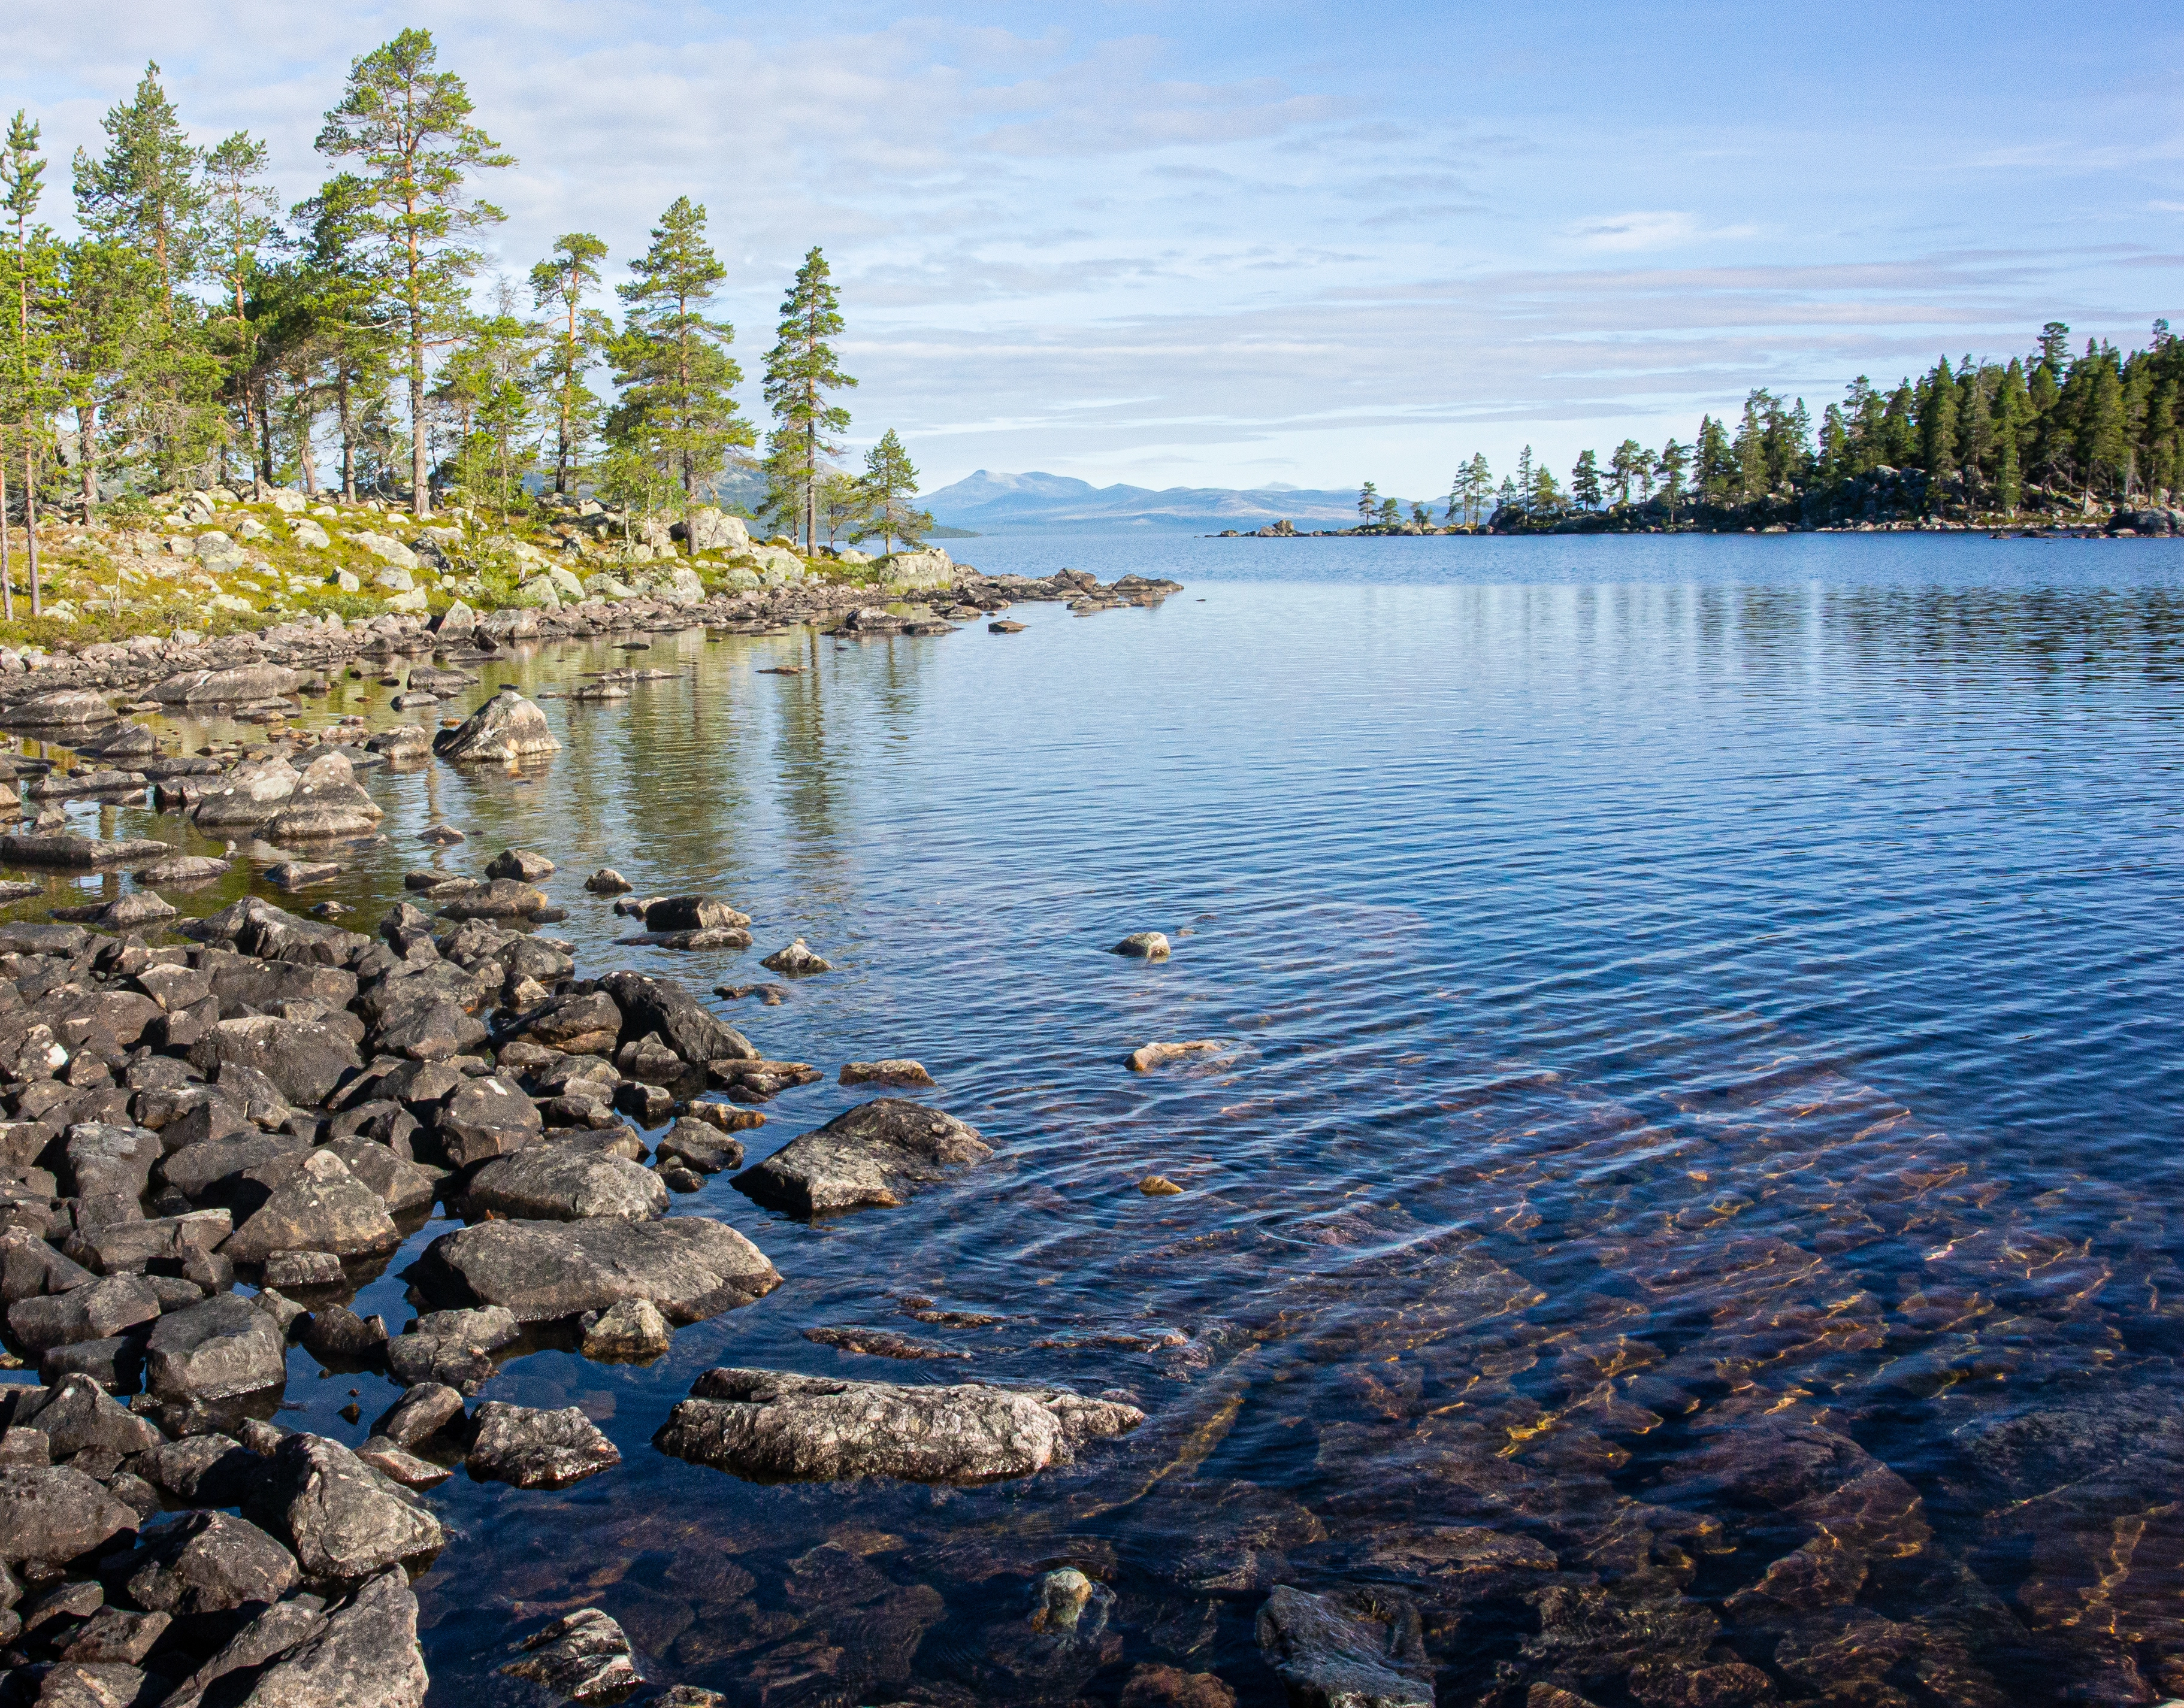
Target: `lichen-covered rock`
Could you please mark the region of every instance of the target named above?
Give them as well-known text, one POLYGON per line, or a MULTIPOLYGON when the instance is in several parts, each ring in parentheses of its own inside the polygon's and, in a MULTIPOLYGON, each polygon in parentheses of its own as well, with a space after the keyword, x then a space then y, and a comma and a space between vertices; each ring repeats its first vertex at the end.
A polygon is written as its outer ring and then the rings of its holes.
POLYGON ((277 1539, 247 1520, 214 1510, 180 1514, 147 1529, 138 1549, 121 1566, 130 1596, 141 1606, 184 1617, 227 1612, 252 1605, 275 1603, 300 1581, 297 1561, 277 1539))
POLYGON ((600 979, 599 987, 610 997, 622 1015, 621 1038, 625 1043, 656 1034, 686 1063, 700 1065, 718 1060, 758 1060, 761 1054, 739 1032, 710 1015, 688 992, 671 980, 623 971, 600 979))
POLYGON ((0 1465, 0 1562, 60 1564, 80 1556, 137 1522, 136 1514, 110 1496, 106 1489, 86 1473, 66 1466, 47 1467, 0 1465))
POLYGON ((638 1677, 627 1639, 620 1625, 599 1608, 582 1608, 558 1618, 523 1643, 518 1657, 501 1667, 504 1672, 536 1681, 566 1699, 581 1703, 617 1700, 637 1686, 638 1677))
POLYGON ((431 1382, 471 1393, 491 1375, 493 1367, 488 1355, 516 1338, 520 1328, 515 1316, 505 1308, 490 1305, 482 1309, 437 1310, 420 1317, 387 1344, 389 1366, 398 1380, 412 1386, 431 1382))
POLYGON ((579 1143, 541 1142, 483 1166, 471 1179, 465 1202, 471 1216, 563 1221, 604 1216, 638 1221, 666 1215, 669 1194, 657 1175, 624 1157, 579 1143))
POLYGON ((1065 1389, 1006 1388, 983 1383, 918 1386, 833 1379, 753 1369, 723 1368, 703 1374, 655 1438, 655 1445, 671 1455, 755 1478, 833 1481, 872 1475, 926 1483, 971 1483, 1028 1475, 1071 1460, 1078 1445, 1132 1430, 1145 1420, 1142 1411, 1117 1401, 1089 1399, 1065 1389))
POLYGON ((207 1401, 235 1397, 282 1385, 286 1379, 286 1338, 272 1318, 246 1299, 232 1293, 220 1294, 162 1317, 150 1334, 146 1359, 147 1387, 154 1397, 171 1402, 207 1401))
POLYGON ((950 1115, 903 1099, 880 1099, 852 1109, 821 1128, 796 1138, 766 1160, 735 1176, 733 1183, 753 1198, 811 1217, 871 1206, 894 1206, 956 1171, 983 1162, 993 1152, 975 1130, 950 1115))

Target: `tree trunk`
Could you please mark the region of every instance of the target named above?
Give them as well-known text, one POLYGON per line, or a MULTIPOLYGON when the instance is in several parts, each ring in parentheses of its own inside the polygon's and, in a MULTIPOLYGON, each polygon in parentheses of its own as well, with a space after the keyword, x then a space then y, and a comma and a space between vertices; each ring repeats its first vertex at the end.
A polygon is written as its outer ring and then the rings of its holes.
POLYGON ((412 416, 413 515, 422 520, 431 515, 428 480, 428 462, 426 425, 423 412, 425 405, 425 361, 423 334, 413 314, 410 354, 410 399, 412 416))
POLYGON ((42 606, 35 516, 36 482, 31 420, 25 418, 24 449, 26 549, 32 617, 42 615, 42 606))
POLYGON ((254 502, 265 502, 266 490, 273 482, 273 450, 270 417, 270 381, 260 392, 259 412, 259 428, 258 463, 254 475, 253 489, 254 502))
POLYGON ((96 406, 88 404, 77 407, 79 459, 85 521, 87 526, 93 519, 98 501, 95 422, 96 406))
POLYGON ((342 485, 344 502, 353 504, 356 500, 354 477, 354 444, 349 381, 345 372, 338 380, 337 387, 337 411, 341 443, 342 485))
POLYGON ((314 499, 320 495, 312 442, 312 421, 308 412, 304 417, 299 432, 298 444, 300 479, 304 492, 314 499))
POLYGON ((0 618, 11 623, 15 620, 12 589, 11 532, 8 513, 5 453, 0 452, 0 618))

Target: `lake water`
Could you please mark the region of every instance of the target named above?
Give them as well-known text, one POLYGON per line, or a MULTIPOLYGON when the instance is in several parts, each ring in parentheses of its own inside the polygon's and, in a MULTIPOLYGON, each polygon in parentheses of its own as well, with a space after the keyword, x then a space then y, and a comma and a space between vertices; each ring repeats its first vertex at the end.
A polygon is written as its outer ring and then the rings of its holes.
MULTIPOLYGON (((1515 1701, 1547 1679, 1599 1702, 2142 1702, 2184 1692, 2184 1185, 2179 1179, 2184 542, 1791 538, 1327 542, 994 538, 948 542, 987 570, 1169 574, 1187 586, 1162 607, 1089 617, 1019 607, 1025 632, 876 641, 661 635, 638 662, 688 672, 608 706, 545 701, 566 748, 532 774, 373 773, 389 840, 325 890, 375 921, 416 865, 472 872, 504 844, 549 854, 582 972, 636 964, 708 989, 799 935, 837 964, 775 1007, 716 1002, 769 1055, 819 1064, 829 1081, 777 1099, 755 1156, 859 1100, 830 1082, 844 1060, 914 1056, 998 1156, 911 1205, 809 1227, 760 1210, 718 1177, 675 1204, 745 1231, 787 1277, 763 1302, 679 1332, 668 1357, 634 1369, 543 1349, 508 1364, 484 1397, 584 1408, 621 1446, 621 1467, 557 1494, 453 1480, 433 1497, 459 1537, 420 1585, 435 1704, 537 1700, 493 1672, 513 1637, 584 1604, 622 1621, 651 1679, 708 1685, 741 1704, 1113 1700, 1141 1662, 1217 1673, 1249 1705, 1282 1700, 1253 1635, 1269 1587, 1360 1588, 1417 1611, 1442 1704, 1515 1701), (750 1484, 658 1455, 649 1438, 699 1371, 731 1363, 889 1379, 1052 1382, 1137 1395, 1150 1421, 1065 1471, 982 1489, 750 1484), (756 918, 745 956, 614 948, 626 924, 577 886, 604 864, 647 893, 713 891, 756 918), (1113 1592, 1104 1633, 1035 1638, 1034 1583, 1070 1564, 1113 1592), (819 1326, 882 1327, 972 1355, 967 1362, 904 1364, 806 1342, 819 1326), (1121 1059, 1150 1039, 1209 1039, 1217 1053, 1145 1076, 1121 1059), (1164 965, 1104 952, 1141 928, 1175 940, 1164 965), (471 840, 435 854, 415 835, 443 816, 471 840), (913 1318, 932 1310, 1000 1319, 964 1328, 913 1318)), ((393 1395, 382 1377, 329 1376, 297 1352, 285 1421, 353 1441, 393 1395)), ((624 658, 609 646, 543 650, 483 673, 549 692, 624 658)), ((438 1221, 356 1303, 407 1321, 400 1270, 438 1221)), ((109 829, 176 836, 172 819, 108 809, 109 829)), ((349 704, 387 721, 383 690, 348 683, 349 704)))

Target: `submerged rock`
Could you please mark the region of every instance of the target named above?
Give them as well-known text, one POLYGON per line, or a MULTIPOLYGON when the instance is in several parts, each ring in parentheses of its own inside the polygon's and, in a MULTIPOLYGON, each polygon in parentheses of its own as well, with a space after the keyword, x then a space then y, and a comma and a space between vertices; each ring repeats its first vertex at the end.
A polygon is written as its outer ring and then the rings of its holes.
POLYGON ((585 1704, 617 1700, 635 1688, 639 1680, 627 1639, 620 1625, 599 1609, 586 1607, 560 1616, 521 1644, 520 1655, 500 1668, 505 1673, 532 1680, 571 1700, 585 1704))
MULTIPOLYGON (((515 1316, 504 1307, 490 1306, 482 1309, 441 1310, 426 1314, 387 1343, 388 1364, 397 1379, 412 1387, 428 1384, 470 1394, 491 1375, 494 1367, 488 1355, 515 1339, 520 1328, 515 1316)), ((407 1445, 408 1439, 393 1428, 395 1413, 382 1420, 382 1430, 407 1445)), ((435 1429, 448 1421, 444 1416, 432 1426, 435 1429)))
POLYGON ((786 947, 763 959, 760 964, 770 970, 788 976, 808 976, 832 971, 832 963, 809 949, 804 938, 799 937, 786 947))
POLYGON ((672 1327, 662 1312, 648 1299, 623 1299, 604 1312, 588 1313, 582 1319, 583 1354, 598 1360, 646 1361, 666 1354, 672 1341, 672 1327))
POLYGON ((1217 1039, 1200 1039, 1180 1042, 1157 1042, 1141 1046, 1127 1058, 1125 1065, 1134 1072, 1145 1072, 1173 1061, 1185 1059, 1193 1055, 1217 1051, 1224 1047, 1223 1041, 1217 1039))
POLYGON ((873 1084, 902 1088, 932 1088, 936 1082, 922 1064, 910 1059, 898 1058, 845 1064, 839 1071, 837 1082, 843 1086, 873 1084))
POLYGON ((1112 947, 1112 953, 1126 957, 1150 960, 1167 959, 1170 954, 1170 944, 1165 934, 1156 932, 1133 933, 1112 947))
POLYGON ((442 1236, 429 1246, 410 1274, 433 1298, 505 1307, 519 1322, 549 1321, 608 1309, 625 1299, 650 1299, 672 1323, 689 1323, 751 1302, 777 1288, 782 1277, 764 1255, 738 1232, 704 1217, 680 1216, 638 1223, 610 1217, 563 1222, 496 1220, 442 1236))
POLYGON ((733 1184, 755 1199, 811 1216, 870 1206, 894 1207, 955 1170, 978 1165, 993 1154, 974 1128, 944 1113, 902 1099, 880 1099, 851 1110, 820 1129, 800 1137, 765 1161, 734 1177, 733 1184))
POLYGON ((1262 1655, 1284 1683, 1296 1708, 1435 1708, 1432 1665, 1425 1652, 1418 1612, 1401 1598, 1380 1592, 1338 1591, 1317 1595, 1285 1585, 1275 1587, 1258 1616, 1256 1632, 1262 1655))
POLYGON ((869 1475, 928 1483, 966 1483, 1024 1476, 1070 1460, 1082 1444, 1127 1433, 1144 1421, 1144 1413, 1120 1402, 1088 1399, 1065 1389, 1005 1388, 983 1383, 916 1387, 833 1379, 752 1369, 723 1368, 705 1373, 655 1438, 655 1445, 671 1455, 755 1478, 835 1482, 869 1475))

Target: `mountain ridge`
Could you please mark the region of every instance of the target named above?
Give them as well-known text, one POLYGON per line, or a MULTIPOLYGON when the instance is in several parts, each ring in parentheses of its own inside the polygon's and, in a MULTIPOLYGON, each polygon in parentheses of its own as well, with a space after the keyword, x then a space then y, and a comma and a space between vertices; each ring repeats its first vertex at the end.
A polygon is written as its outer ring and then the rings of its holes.
MULTIPOLYGON (((1207 532, 1225 529, 1253 530, 1284 519, 1307 529, 1354 526, 1358 520, 1355 492, 1278 486, 1250 489, 1178 487, 1156 490, 1122 483, 1099 488, 1081 479, 1036 470, 1018 473, 981 469, 950 485, 923 495, 919 502, 939 522, 983 533, 1052 529, 1162 529, 1207 532)), ((1407 516, 1411 501, 1398 499, 1407 516)))

